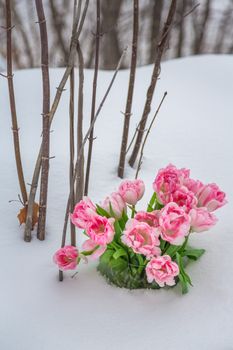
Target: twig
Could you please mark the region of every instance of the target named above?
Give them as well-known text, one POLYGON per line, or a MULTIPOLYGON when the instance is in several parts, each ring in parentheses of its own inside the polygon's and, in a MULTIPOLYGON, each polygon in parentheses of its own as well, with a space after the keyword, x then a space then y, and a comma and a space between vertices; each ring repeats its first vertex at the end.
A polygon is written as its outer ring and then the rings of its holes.
MULTIPOLYGON (((50 127, 52 122, 60 100, 65 85, 72 69, 74 65, 74 60, 76 52, 76 45, 82 29, 86 15, 87 10, 89 2, 89 0, 86 0, 85 5, 80 22, 79 27, 78 26, 79 15, 77 14, 75 20, 72 33, 68 63, 60 83, 58 87, 51 109, 49 113, 49 119, 50 127)), ((28 205, 27 216, 25 226, 24 236, 24 240, 28 242, 31 240, 31 234, 32 220, 33 208, 38 182, 40 172, 41 162, 41 155, 42 153, 40 148, 35 167, 33 175, 32 184, 28 200, 28 205)))
MULTIPOLYGON (((78 113, 77 134, 77 153, 78 155, 80 151, 82 146, 83 138, 83 96, 84 74, 84 65, 83 56, 79 41, 78 41, 77 45, 77 49, 79 61, 79 78, 78 99, 78 113)), ((79 163, 79 167, 76 180, 76 194, 75 198, 76 202, 80 201, 83 196, 84 188, 84 151, 82 150, 81 154, 81 158, 79 163)))
POLYGON ((40 30, 41 48, 41 67, 42 71, 43 91, 43 122, 42 145, 41 177, 40 193, 39 208, 39 213, 37 233, 37 238, 41 240, 45 240, 45 228, 46 222, 47 202, 48 184, 49 168, 49 160, 50 138, 50 125, 49 121, 50 99, 50 85, 48 61, 48 41, 46 20, 45 17, 42 0, 35 0, 38 19, 39 26, 40 30))
MULTIPOLYGON (((127 49, 126 47, 123 51, 112 78, 98 108, 87 132, 83 140, 81 148, 77 157, 74 173, 73 182, 73 187, 77 176, 78 170, 78 169, 84 147, 88 139, 97 119, 105 101, 109 93, 114 82, 118 72, 120 68, 127 49)), ((68 198, 66 207, 64 223, 62 237, 62 241, 61 245, 62 247, 65 245, 67 228, 69 213, 71 195, 70 191, 68 198)), ((59 280, 62 281, 63 279, 63 272, 59 270, 59 280)))
POLYGON ((6 12, 6 22, 7 44, 7 77, 9 94, 11 114, 12 123, 12 127, 14 146, 14 150, 18 177, 20 188, 21 193, 24 205, 25 207, 27 204, 27 192, 24 177, 22 163, 21 158, 19 138, 19 129, 17 120, 16 105, 15 100, 14 89, 12 69, 12 39, 11 35, 12 31, 11 14, 11 0, 5 0, 6 12))
MULTIPOLYGON (((93 82, 92 95, 91 112, 91 116, 90 123, 93 121, 95 114, 96 97, 97 85, 98 74, 99 62, 99 55, 100 33, 100 0, 96 0, 96 24, 95 45, 95 62, 94 73, 93 82)), ((88 153, 86 169, 85 184, 84 191, 84 195, 87 196, 88 192, 89 182, 90 172, 92 153, 94 134, 94 126, 90 133, 89 142, 88 153)))
POLYGON ((124 122, 122 139, 120 155, 119 163, 118 168, 118 176, 123 179, 124 173, 125 161, 127 144, 128 142, 128 138, 130 122, 131 113, 133 97, 135 78, 137 59, 137 49, 138 33, 139 23, 138 25, 139 17, 139 5, 138 0, 134 0, 133 5, 134 20, 133 21, 133 31, 132 50, 131 61, 129 82, 127 99, 125 111, 125 117, 124 122))
POLYGON ((158 79, 160 72, 160 64, 163 52, 164 52, 168 40, 168 36, 172 23, 175 14, 176 6, 176 0, 172 0, 171 3, 166 21, 164 25, 163 30, 161 34, 161 37, 157 46, 157 52, 155 61, 150 85, 148 89, 144 108, 143 113, 141 118, 140 129, 137 134, 136 141, 129 162, 130 166, 133 167, 137 157, 142 141, 143 135, 143 131, 145 128, 146 124, 151 108, 151 104, 154 92, 158 79))
POLYGON ((136 180, 139 172, 141 167, 143 154, 144 148, 148 137, 154 122, 164 101, 165 97, 167 96, 167 92, 165 92, 161 101, 159 105, 151 122, 144 139, 142 145, 141 149, 140 156, 136 173, 135 178, 136 180))

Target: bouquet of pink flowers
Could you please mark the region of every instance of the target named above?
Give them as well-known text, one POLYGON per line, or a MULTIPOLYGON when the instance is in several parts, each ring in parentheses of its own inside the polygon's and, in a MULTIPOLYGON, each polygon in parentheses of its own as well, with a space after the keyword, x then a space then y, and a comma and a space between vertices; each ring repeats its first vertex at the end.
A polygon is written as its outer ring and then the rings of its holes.
POLYGON ((159 171, 153 183, 153 194, 145 211, 137 211, 136 204, 143 197, 145 186, 142 180, 126 180, 121 183, 117 192, 113 193, 104 200, 101 205, 94 205, 90 199, 85 197, 76 205, 74 211, 70 216, 72 223, 79 228, 84 230, 87 240, 83 243, 81 252, 74 246, 66 246, 58 250, 54 256, 54 261, 58 266, 60 270, 74 270, 82 259, 99 259, 98 270, 109 282, 118 286, 131 289, 142 288, 151 288, 156 289, 166 286, 173 286, 180 282, 183 294, 188 291, 188 285, 192 285, 191 280, 185 269, 189 261, 198 260, 205 250, 189 247, 189 238, 196 232, 206 231, 216 224, 217 219, 212 212, 226 204, 225 193, 221 191, 217 185, 213 183, 205 185, 198 180, 193 180, 188 169, 177 169, 174 165, 169 165, 159 171))

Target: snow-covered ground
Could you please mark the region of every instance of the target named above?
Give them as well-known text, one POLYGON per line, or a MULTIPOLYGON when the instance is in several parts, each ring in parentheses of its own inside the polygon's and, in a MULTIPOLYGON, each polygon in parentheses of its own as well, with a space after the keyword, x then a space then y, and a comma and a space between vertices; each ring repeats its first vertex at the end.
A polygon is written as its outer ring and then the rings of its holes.
MULTIPOLYGON (((232 249, 233 245, 232 222, 233 199, 232 182, 233 177, 232 156, 233 143, 232 132, 233 120, 232 115, 233 61, 231 56, 202 56, 171 61, 163 64, 161 77, 155 95, 152 111, 154 111, 164 92, 169 92, 146 146, 142 169, 140 175, 147 185, 147 191, 140 205, 145 205, 150 195, 152 182, 158 169, 171 162, 178 166, 191 168, 192 176, 206 182, 216 182, 227 194, 229 204, 217 212, 219 222, 210 232, 193 235, 193 246, 205 248, 207 252, 198 262, 188 267, 194 286, 186 296, 181 295, 179 286, 169 291, 129 291, 108 285, 95 269, 95 263, 80 266, 78 275, 72 279, 68 272, 63 283, 58 282, 56 266, 52 263, 52 255, 60 245, 61 233, 68 190, 68 91, 64 93, 52 127, 54 131, 51 135, 51 155, 57 156, 51 163, 47 233, 46 241, 40 242, 34 236, 31 244, 23 241, 23 228, 19 228, 16 216, 19 209, 18 203, 7 203, 12 199, 17 199, 18 187, 13 151, 7 85, 4 79, 0 79, 0 103, 1 109, 0 132, 0 155, 1 167, 0 174, 1 194, 0 211, 1 233, 0 237, 1 245, 0 263, 1 269, 0 304, 0 350, 56 350, 72 348, 82 349, 125 350, 132 349, 149 350, 153 349, 226 350, 233 349, 233 296, 232 249)), ((121 71, 105 104, 96 126, 90 194, 93 200, 98 202, 107 194, 117 188, 120 181, 116 176, 123 118, 120 111, 124 110, 129 71, 121 71)), ((15 88, 26 182, 30 183, 35 159, 40 142, 41 104, 41 72, 37 70, 15 72, 15 88)), ((132 122, 132 133, 140 117, 152 67, 138 68, 132 122)), ((92 71, 85 71, 85 124, 89 124, 91 92, 92 71)), ((102 97, 113 72, 101 72, 99 76, 98 101, 102 97)), ((51 70, 52 96, 61 78, 63 70, 51 70)), ((136 171, 127 167, 126 176, 133 177, 136 171)), ((82 237, 76 236, 80 245, 82 237)))

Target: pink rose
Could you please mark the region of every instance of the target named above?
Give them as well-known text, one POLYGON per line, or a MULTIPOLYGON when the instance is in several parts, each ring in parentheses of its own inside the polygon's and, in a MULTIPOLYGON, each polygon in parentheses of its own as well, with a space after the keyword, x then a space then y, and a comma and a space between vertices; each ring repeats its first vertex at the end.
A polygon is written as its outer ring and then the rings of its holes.
POLYGON ((94 252, 90 255, 88 255, 88 258, 90 258, 90 260, 95 260, 99 258, 105 251, 107 247, 107 245, 100 245, 98 246, 95 242, 90 239, 88 239, 83 243, 82 248, 85 251, 92 251, 94 252))
POLYGON ((168 204, 161 210, 159 220, 161 237, 166 241, 174 245, 180 245, 184 242, 185 236, 187 236, 189 232, 190 226, 190 218, 188 214, 181 208, 175 203, 172 202, 168 204))
POLYGON ((146 273, 148 282, 151 283, 154 281, 161 287, 164 287, 165 284, 169 286, 171 286, 175 285, 175 281, 174 277, 178 276, 179 274, 179 268, 177 264, 171 260, 171 257, 167 255, 163 255, 165 256, 161 256, 153 258, 149 261, 146 267, 146 273))
POLYGON ((212 183, 204 186, 198 195, 198 206, 201 207, 205 207, 211 212, 221 207, 227 203, 226 199, 224 198, 226 197, 225 193, 220 190, 218 186, 214 183, 212 183))
POLYGON ((158 235, 154 229, 146 223, 135 221, 137 220, 129 220, 126 225, 126 228, 121 238, 123 243, 132 249, 136 253, 145 255, 148 258, 161 254, 161 251, 159 247, 160 243, 159 238, 158 240, 158 235))
POLYGON ((143 195, 145 190, 145 186, 143 181, 138 179, 136 180, 126 180, 121 183, 119 187, 119 192, 125 202, 131 205, 136 205, 137 202, 141 199, 143 195))
POLYGON ((103 217, 99 215, 95 215, 97 216, 93 216, 92 220, 89 222, 86 228, 86 232, 87 234, 96 245, 100 245, 105 246, 112 241, 115 233, 114 229, 114 225, 113 225, 115 220, 112 218, 107 219, 106 217, 103 217))
POLYGON ((73 246, 69 246, 69 245, 62 248, 61 248, 54 254, 53 259, 54 263, 58 265, 59 269, 63 271, 67 270, 71 270, 75 269, 78 263, 78 261, 79 253, 77 248, 73 246))
POLYGON ((111 215, 110 210, 110 204, 111 202, 111 207, 114 213, 114 217, 118 218, 119 220, 122 216, 124 210, 126 213, 126 204, 122 197, 118 192, 115 192, 110 195, 111 196, 106 197, 101 206, 104 209, 111 215))
POLYGON ((160 211, 158 210, 154 210, 156 211, 149 212, 139 211, 134 217, 134 219, 140 222, 143 222, 148 224, 149 226, 154 227, 158 227, 159 225, 159 217, 160 211))
POLYGON ((84 229, 86 229, 87 224, 91 221, 94 216, 97 215, 95 206, 92 202, 88 197, 84 197, 83 200, 82 200, 76 204, 73 214, 70 214, 70 217, 73 224, 78 227, 84 229))
POLYGON ((177 169, 174 165, 170 164, 165 168, 164 169, 160 169, 153 183, 153 188, 157 195, 158 199, 162 204, 166 204, 170 202, 171 200, 171 194, 185 182, 183 181, 189 177, 190 170, 186 169, 182 168, 183 169, 177 169))
POLYGON ((171 194, 171 201, 176 203, 181 207, 188 213, 192 208, 196 207, 197 203, 197 199, 194 194, 194 193, 188 190, 185 186, 181 186, 181 187, 177 189, 174 193, 171 194))
POLYGON ((217 220, 217 218, 212 214, 208 211, 206 207, 202 207, 200 208, 190 209, 189 215, 191 219, 191 227, 192 231, 197 232, 201 232, 205 231, 209 229, 216 224, 217 220))

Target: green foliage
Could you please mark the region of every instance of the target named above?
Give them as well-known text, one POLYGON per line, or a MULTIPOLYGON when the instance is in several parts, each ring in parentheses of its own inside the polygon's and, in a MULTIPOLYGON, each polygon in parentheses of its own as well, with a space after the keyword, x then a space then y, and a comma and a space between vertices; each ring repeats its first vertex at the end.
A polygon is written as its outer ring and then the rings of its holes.
POLYGON ((146 278, 144 260, 143 256, 136 254, 132 252, 127 252, 128 248, 124 247, 127 249, 119 248, 118 250, 114 249, 107 249, 104 254, 100 257, 99 264, 97 268, 100 273, 108 280, 108 282, 122 288, 133 289, 147 288, 154 289, 159 289, 160 287, 155 283, 148 283, 146 278))

